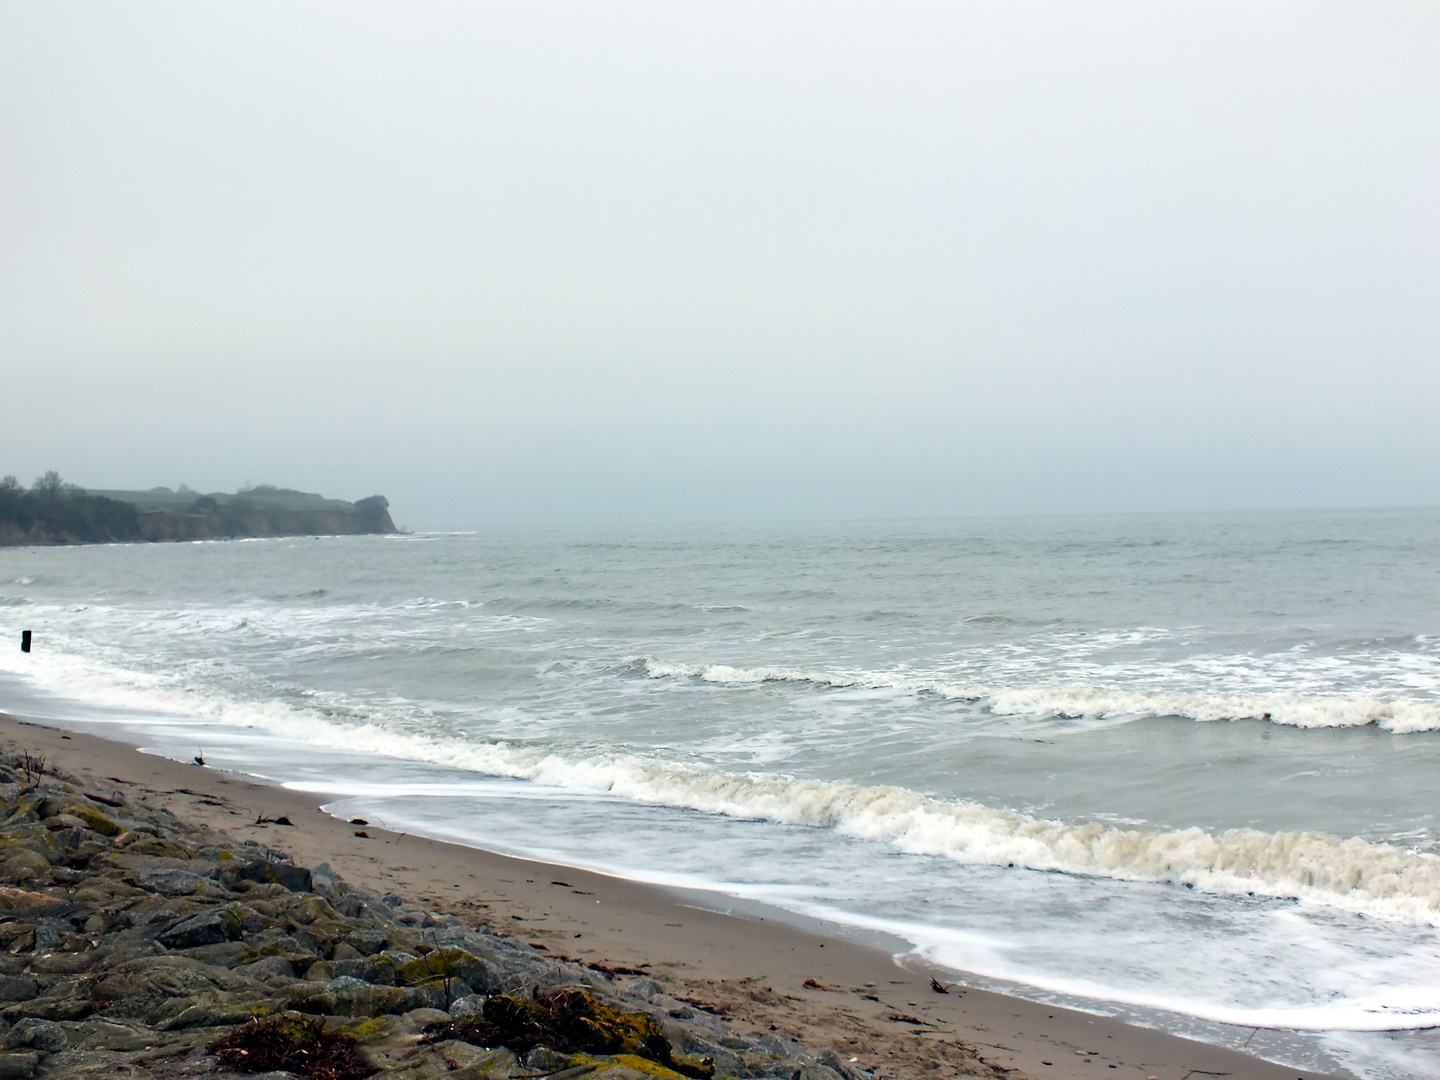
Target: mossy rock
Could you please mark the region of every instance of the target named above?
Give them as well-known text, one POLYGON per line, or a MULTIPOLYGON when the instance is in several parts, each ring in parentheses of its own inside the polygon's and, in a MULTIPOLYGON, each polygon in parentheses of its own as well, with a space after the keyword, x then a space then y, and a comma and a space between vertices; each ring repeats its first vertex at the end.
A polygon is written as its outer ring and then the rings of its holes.
POLYGON ((191 860, 199 857, 198 849, 181 841, 142 834, 138 834, 140 838, 125 845, 125 853, 191 860))
MULTIPOLYGON (((686 1075, 645 1058, 630 1054, 619 1054, 612 1057, 613 1066, 623 1067, 665 1080, 684 1080, 686 1075)), ((602 1070, 607 1067, 604 1062, 596 1062, 598 1068, 602 1070)))
POLYGON ((365 1041, 380 1038, 388 1034, 393 1025, 390 1016, 385 1015, 368 1018, 358 1023, 342 1025, 342 1030, 358 1041, 365 1041))
POLYGON ((4 835, 0 840, 5 846, 4 850, 8 852, 20 848, 24 848, 39 854, 53 865, 61 861, 61 846, 59 842, 38 820, 14 825, 7 823, 3 831, 4 835))
POLYGON ((100 834, 107 837, 112 837, 122 832, 121 827, 113 820, 97 810, 87 805, 81 804, 67 809, 66 813, 84 821, 87 827, 100 834))
POLYGON ((629 1055, 665 1068, 665 1075, 678 1075, 696 1080, 709 1080, 715 1071, 710 1060, 696 1061, 673 1053, 669 1041, 656 1021, 644 1014, 627 1012, 604 1004, 585 991, 561 988, 538 994, 532 999, 500 993, 486 1000, 483 1017, 469 1017, 428 1028, 430 1040, 459 1039, 481 1046, 505 1046, 522 1056, 541 1044, 565 1054, 581 1053, 613 1057, 629 1055))
POLYGON ((483 960, 464 949, 452 946, 433 949, 422 956, 404 963, 397 971, 397 981, 403 984, 412 985, 435 980, 461 979, 473 990, 482 992, 498 989, 500 982, 499 973, 483 960))
POLYGON ((27 847, 19 845, 5 845, 5 849, 0 849, 0 880, 12 883, 19 883, 32 880, 49 881, 51 874, 51 864, 43 856, 27 847))

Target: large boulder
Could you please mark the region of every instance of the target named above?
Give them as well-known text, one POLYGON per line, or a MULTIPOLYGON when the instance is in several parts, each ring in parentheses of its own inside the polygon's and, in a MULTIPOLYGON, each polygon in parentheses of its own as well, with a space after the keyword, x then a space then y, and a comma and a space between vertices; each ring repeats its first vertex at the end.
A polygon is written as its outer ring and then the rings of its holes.
POLYGON ((6 849, 4 863, 0 863, 0 880, 13 884, 22 884, 33 881, 41 883, 49 880, 51 876, 51 866, 48 860, 34 850, 16 845, 5 845, 6 849))
POLYGON ((219 873, 222 883, 229 887, 240 881, 280 884, 292 892, 312 892, 312 875, 309 869, 285 862, 261 858, 247 861, 234 860, 226 862, 219 873))
POLYGON ((27 1080, 34 1076, 42 1055, 36 1051, 0 1051, 0 1080, 27 1080))
POLYGON ((35 998, 39 993, 38 985, 35 979, 22 976, 0 976, 0 1001, 6 1002, 23 1001, 35 998))
POLYGON ((67 1032, 59 1023, 41 1019, 25 1018, 18 1021, 5 1036, 3 1046, 5 1050, 25 1049, 29 1048, 49 1053, 57 1053, 65 1049, 68 1044, 67 1032))
POLYGON ((199 914, 182 920, 158 936, 160 943, 169 949, 181 949, 216 944, 238 939, 242 936, 241 920, 229 909, 222 910, 199 914))
POLYGON ((404 985, 414 985, 435 980, 462 980, 470 989, 464 992, 493 993, 501 987, 504 976, 496 967, 462 948, 447 945, 406 963, 399 969, 397 982, 404 985))
POLYGON ((181 954, 142 957, 120 964, 94 985, 92 993, 95 1000, 110 1002, 105 1015, 120 1018, 134 1017, 154 1023, 169 1019, 195 1005, 238 999, 258 1000, 269 996, 270 990, 264 983, 243 973, 200 962, 181 954))
POLYGON ((406 987, 378 986, 350 976, 339 976, 319 985, 291 1001, 291 1007, 301 1012, 348 1016, 370 1016, 403 1014, 422 1007, 440 1007, 443 1003, 443 993, 429 987, 406 987))

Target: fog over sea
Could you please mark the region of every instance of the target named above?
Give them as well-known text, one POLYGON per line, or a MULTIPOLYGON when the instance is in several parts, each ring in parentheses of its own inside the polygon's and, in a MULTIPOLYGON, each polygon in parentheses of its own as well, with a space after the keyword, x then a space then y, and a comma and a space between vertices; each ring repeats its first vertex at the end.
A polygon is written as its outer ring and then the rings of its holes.
POLYGON ((1440 949, 1440 510, 720 527, 603 528, 0 550, 0 709, 72 718, 147 748, 324 792, 337 813, 492 849, 721 893, 914 949, 972 983, 1102 1011, 1310 1067, 1384 1079, 1440 1076, 1440 949), (32 655, 14 647, 23 628, 36 632, 32 655))

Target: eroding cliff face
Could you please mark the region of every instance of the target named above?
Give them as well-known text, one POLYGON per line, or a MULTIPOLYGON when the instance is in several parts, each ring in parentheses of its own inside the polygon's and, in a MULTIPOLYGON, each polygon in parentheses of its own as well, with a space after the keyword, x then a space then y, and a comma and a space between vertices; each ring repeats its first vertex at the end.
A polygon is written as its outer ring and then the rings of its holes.
POLYGON ((217 506, 183 512, 143 511, 139 516, 140 539, 150 541, 168 541, 308 535, 351 535, 392 533, 397 531, 388 511, 388 501, 376 496, 356 504, 354 510, 297 510, 262 507, 239 500, 217 506))

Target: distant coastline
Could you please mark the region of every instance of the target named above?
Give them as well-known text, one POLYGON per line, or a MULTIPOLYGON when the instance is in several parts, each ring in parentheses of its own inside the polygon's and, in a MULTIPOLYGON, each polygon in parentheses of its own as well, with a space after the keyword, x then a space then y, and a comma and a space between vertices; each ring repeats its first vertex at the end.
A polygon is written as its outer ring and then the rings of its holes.
POLYGON ((387 498, 377 495, 351 502, 265 484, 231 493, 199 493, 185 489, 154 488, 147 491, 108 490, 90 491, 65 482, 52 470, 27 489, 11 475, 0 480, 0 546, 176 541, 283 536, 384 534, 398 532, 389 513, 387 498))

